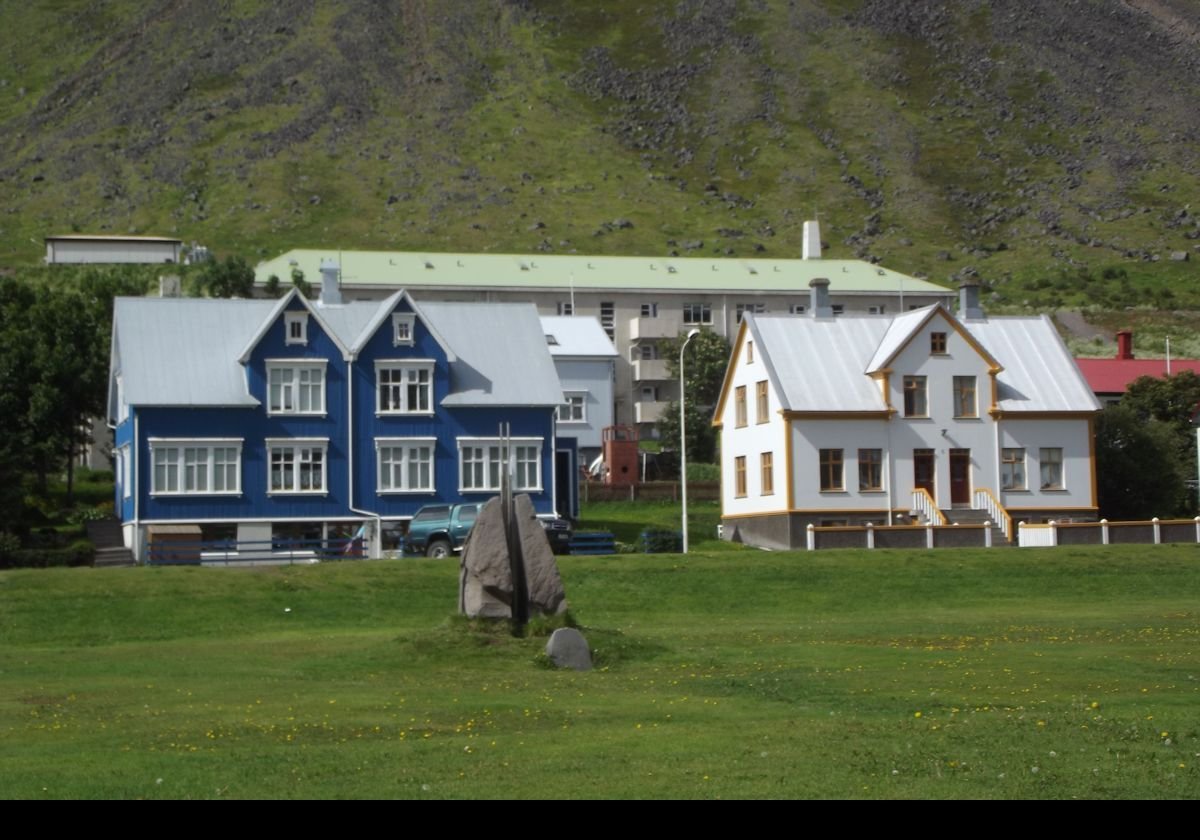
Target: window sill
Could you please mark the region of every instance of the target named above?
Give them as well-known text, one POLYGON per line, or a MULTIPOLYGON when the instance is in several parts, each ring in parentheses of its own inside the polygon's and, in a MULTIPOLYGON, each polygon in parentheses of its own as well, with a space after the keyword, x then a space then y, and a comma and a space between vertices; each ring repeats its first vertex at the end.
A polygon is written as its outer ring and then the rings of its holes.
POLYGON ((869 489, 861 489, 858 491, 860 495, 886 495, 886 490, 882 488, 871 488, 869 489))
POLYGON ((268 497, 277 496, 293 496, 297 495, 306 496, 328 496, 329 492, 325 490, 270 490, 266 493, 268 497))
POLYGON ((431 411, 404 412, 398 411, 378 411, 374 414, 377 418, 398 417, 431 417, 435 416, 435 412, 431 411))
POLYGON ((1002 488, 1002 492, 1007 493, 1032 494, 1032 491, 1025 487, 1015 487, 1013 488, 1002 488))
POLYGON ((823 489, 818 492, 822 495, 849 495, 848 491, 844 489, 823 489))
POLYGON ((318 418, 324 418, 328 416, 327 411, 311 412, 298 412, 272 411, 268 410, 267 416, 272 417, 295 417, 318 418))
POLYGON ((1069 493, 1069 489, 1059 486, 1054 487, 1044 487, 1039 490, 1043 493, 1062 494, 1069 493))
POLYGON ((578 426, 582 426, 587 424, 587 420, 559 420, 557 421, 560 426, 567 425, 578 426))
MULTIPOLYGON (((495 494, 500 493, 501 487, 487 488, 460 488, 458 492, 461 494, 495 494)), ((519 487, 513 486, 512 493, 525 493, 538 494, 544 492, 541 487, 532 488, 530 487, 519 487)))
POLYGON ((376 489, 377 495, 431 495, 436 493, 436 488, 429 488, 427 489, 401 490, 393 489, 376 489))
POLYGON ((956 415, 952 418, 956 421, 962 421, 971 420, 978 421, 982 419, 977 415, 956 415))
MULTIPOLYGON (((150 498, 196 497, 239 497, 243 495, 240 491, 150 491, 150 498)), ((132 496, 124 496, 123 499, 130 499, 132 496)))

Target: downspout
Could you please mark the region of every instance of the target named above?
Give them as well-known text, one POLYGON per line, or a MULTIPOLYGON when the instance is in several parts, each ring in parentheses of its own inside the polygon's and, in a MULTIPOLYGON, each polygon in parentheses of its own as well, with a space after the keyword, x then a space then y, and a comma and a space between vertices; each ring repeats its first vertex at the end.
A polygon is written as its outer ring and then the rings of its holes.
POLYGON ((135 552, 135 562, 143 565, 142 550, 142 541, 139 521, 141 488, 141 483, 136 477, 140 475, 139 464, 140 442, 139 419, 135 409, 133 415, 133 444, 130 451, 132 462, 130 466, 130 474, 135 477, 132 481, 136 488, 133 494, 133 532, 131 538, 131 547, 135 552))
POLYGON ((375 537, 371 543, 370 559, 380 559, 378 548, 382 540, 382 522, 379 513, 359 509, 354 506, 354 440, 355 436, 353 402, 353 358, 346 359, 348 408, 347 425, 348 506, 350 511, 373 519, 375 524, 375 537))

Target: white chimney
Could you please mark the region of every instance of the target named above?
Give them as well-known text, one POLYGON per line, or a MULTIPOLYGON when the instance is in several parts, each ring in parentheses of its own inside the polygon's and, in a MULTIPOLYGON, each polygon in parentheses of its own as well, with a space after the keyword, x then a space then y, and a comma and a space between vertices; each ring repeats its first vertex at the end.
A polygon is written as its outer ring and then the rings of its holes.
POLYGON ((159 285, 160 297, 180 297, 182 293, 181 288, 181 278, 177 275, 164 275, 159 277, 159 285))
POLYGON ((980 291, 979 284, 976 280, 969 278, 961 282, 959 288, 959 318, 963 320, 984 320, 985 316, 980 301, 980 291))
POLYGON ((821 259, 821 250, 820 227, 817 220, 803 222, 802 257, 805 260, 811 260, 821 259))
POLYGON ((339 279, 340 267, 338 261, 331 259, 323 259, 320 266, 321 282, 320 304, 327 306, 340 305, 343 303, 339 288, 339 279))

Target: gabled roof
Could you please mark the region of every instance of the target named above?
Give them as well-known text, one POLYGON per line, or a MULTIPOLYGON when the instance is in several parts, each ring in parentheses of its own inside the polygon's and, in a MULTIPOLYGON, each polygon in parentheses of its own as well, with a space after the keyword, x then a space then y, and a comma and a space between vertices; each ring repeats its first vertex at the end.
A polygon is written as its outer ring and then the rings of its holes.
POLYGON ((581 316, 540 316, 541 321, 551 355, 555 357, 614 357, 619 355, 597 318, 581 316))
POLYGON ((423 302, 420 311, 427 323, 444 335, 451 336, 456 359, 450 366, 452 392, 442 401, 445 406, 554 406, 562 403, 564 397, 535 307, 531 304, 499 303, 423 302))
MULTIPOLYGON (((125 397, 131 406, 255 406, 260 403, 248 394, 243 365, 265 333, 296 295, 291 292, 280 300, 181 298, 117 298, 114 305, 113 373, 121 373, 125 397)), ((457 303, 441 304, 413 304, 413 310, 448 353, 452 391, 442 404, 449 406, 556 406, 564 398, 534 305, 530 304, 457 303)), ((361 349, 404 296, 401 291, 382 302, 357 302, 331 307, 314 306, 302 297, 307 312, 321 325, 349 360, 361 349)))
MULTIPOLYGON (((1097 394, 1123 394, 1133 381, 1143 376, 1160 377, 1167 376, 1167 359, 1082 358, 1077 358, 1076 362, 1092 391, 1097 394)), ((1187 369, 1200 375, 1200 360, 1174 359, 1170 359, 1170 373, 1175 374, 1187 369)))
POLYGON ((963 322, 936 306, 893 317, 849 314, 832 318, 777 315, 746 315, 745 322, 777 392, 782 410, 805 412, 875 412, 887 410, 884 396, 869 374, 887 366, 911 336, 939 311, 954 329, 963 331, 997 373, 998 408, 1003 412, 1092 412, 1100 408, 1050 320, 1045 317, 997 317, 963 322))
POLYGON ((238 355, 278 306, 275 300, 184 299, 180 298, 116 298, 114 305, 114 342, 119 348, 119 364, 126 401, 131 405, 176 406, 206 405, 221 406, 253 406, 259 404, 247 392, 243 368, 237 363, 238 355))

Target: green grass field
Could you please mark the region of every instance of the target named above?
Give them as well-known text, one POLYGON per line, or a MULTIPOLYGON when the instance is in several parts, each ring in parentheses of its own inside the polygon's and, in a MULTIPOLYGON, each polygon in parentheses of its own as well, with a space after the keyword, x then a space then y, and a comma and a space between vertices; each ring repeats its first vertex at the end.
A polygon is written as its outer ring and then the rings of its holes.
POLYGON ((1200 550, 1190 546, 1088 549, 788 554, 742 551, 561 560, 573 614, 595 649, 599 668, 589 673, 557 672, 538 656, 545 641, 477 628, 455 618, 456 564, 423 560, 365 562, 257 570, 174 568, 22 570, 0 573, 0 798, 394 797, 398 798, 655 797, 1191 798, 1200 793, 1199 665, 1200 550))

